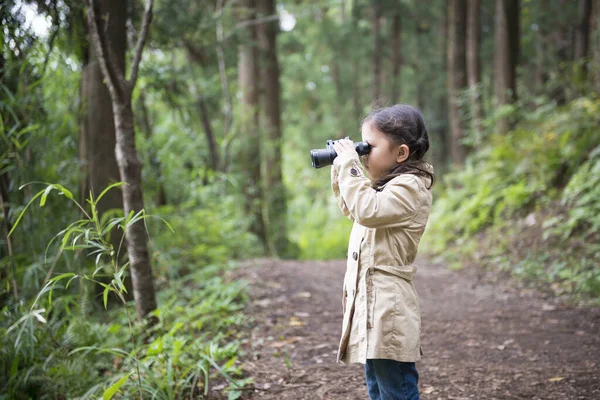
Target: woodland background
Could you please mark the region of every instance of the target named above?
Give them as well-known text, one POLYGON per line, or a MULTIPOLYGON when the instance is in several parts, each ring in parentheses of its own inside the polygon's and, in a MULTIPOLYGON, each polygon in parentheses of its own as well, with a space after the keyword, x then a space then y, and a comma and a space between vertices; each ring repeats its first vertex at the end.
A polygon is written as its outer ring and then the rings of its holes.
POLYGON ((420 249, 458 269, 470 263, 510 275, 575 302, 597 302, 600 286, 600 3, 589 0, 434 0, 430 1, 340 0, 157 0, 153 2, 114 0, 4 0, 0 6, 0 139, 1 245, 0 398, 18 398, 129 397, 187 398, 203 396, 213 380, 227 382, 226 395, 236 399, 247 380, 241 373, 237 358, 246 318, 241 311, 246 297, 243 283, 225 279, 223 272, 235 267, 235 260, 266 256, 296 259, 335 259, 345 257, 350 222, 341 217, 330 191, 328 169, 314 170, 310 164, 309 149, 323 148, 326 140, 349 136, 358 141, 361 118, 375 105, 410 103, 423 110, 431 141, 429 160, 436 170, 434 209, 420 249))

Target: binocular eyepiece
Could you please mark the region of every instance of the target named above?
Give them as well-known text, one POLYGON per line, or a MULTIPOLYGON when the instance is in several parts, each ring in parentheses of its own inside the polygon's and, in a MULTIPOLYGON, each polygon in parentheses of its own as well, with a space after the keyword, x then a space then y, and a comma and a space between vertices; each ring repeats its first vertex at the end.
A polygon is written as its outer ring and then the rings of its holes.
MULTIPOLYGON (((315 149, 310 151, 312 162, 312 166, 315 168, 319 168, 327 166, 332 164, 334 160, 338 155, 332 146, 338 141, 326 140, 326 149, 315 149)), ((356 152, 361 156, 368 154, 371 148, 369 144, 365 142, 356 142, 354 144, 356 152)), ((346 139, 350 139, 347 136, 346 139)))

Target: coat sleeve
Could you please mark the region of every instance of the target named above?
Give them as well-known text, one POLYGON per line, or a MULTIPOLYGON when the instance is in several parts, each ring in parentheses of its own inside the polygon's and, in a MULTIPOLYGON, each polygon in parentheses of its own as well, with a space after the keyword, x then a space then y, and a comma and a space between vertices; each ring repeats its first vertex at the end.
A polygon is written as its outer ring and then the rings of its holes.
POLYGON ((352 222, 354 219, 350 213, 347 206, 346 206, 345 202, 340 193, 339 182, 339 176, 338 169, 334 165, 331 169, 331 183, 333 192, 339 207, 345 216, 347 216, 352 222))
POLYGON ((336 157, 332 169, 332 178, 337 176, 338 203, 344 212, 349 214, 350 218, 360 225, 370 228, 386 228, 406 226, 417 214, 423 198, 422 189, 414 176, 408 174, 397 177, 386 184, 383 190, 379 191, 372 188, 370 179, 365 176, 358 155, 354 156, 336 157))

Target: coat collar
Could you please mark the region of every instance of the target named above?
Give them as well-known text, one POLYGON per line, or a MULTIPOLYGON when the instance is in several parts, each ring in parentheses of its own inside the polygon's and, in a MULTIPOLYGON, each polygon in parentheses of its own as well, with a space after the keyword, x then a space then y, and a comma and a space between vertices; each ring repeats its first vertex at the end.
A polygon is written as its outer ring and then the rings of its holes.
MULTIPOLYGON (((415 176, 422 181, 425 186, 425 187, 429 187, 430 183, 431 185, 431 180, 427 177, 426 177, 419 175, 409 174, 415 176)), ((434 169, 432 165, 430 163, 424 162, 423 167, 424 170, 432 174, 434 173, 434 169)), ((378 186, 375 188, 377 191, 381 191, 386 185, 395 180, 400 176, 402 176, 403 175, 399 175, 399 176, 394 178, 382 185, 378 186)))

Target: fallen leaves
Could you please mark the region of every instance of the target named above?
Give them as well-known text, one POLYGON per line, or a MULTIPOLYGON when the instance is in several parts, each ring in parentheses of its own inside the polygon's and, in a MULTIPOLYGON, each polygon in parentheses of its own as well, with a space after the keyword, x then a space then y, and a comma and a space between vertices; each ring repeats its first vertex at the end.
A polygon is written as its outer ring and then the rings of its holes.
POLYGON ((299 319, 295 316, 291 316, 289 322, 289 326, 301 326, 306 325, 306 322, 303 321, 299 319))
POLYGON ((293 337, 291 337, 284 340, 276 341, 272 342, 269 346, 276 348, 280 348, 297 342, 302 340, 304 338, 297 336, 293 337))

